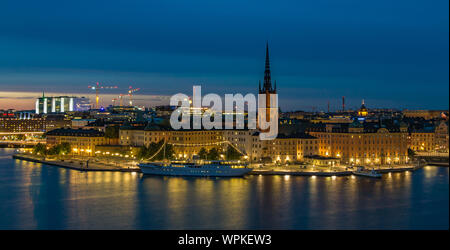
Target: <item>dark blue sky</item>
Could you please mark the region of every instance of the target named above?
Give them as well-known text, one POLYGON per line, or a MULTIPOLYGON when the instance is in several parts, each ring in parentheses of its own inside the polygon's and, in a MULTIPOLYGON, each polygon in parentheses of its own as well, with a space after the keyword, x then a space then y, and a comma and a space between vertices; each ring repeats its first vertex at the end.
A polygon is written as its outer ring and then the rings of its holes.
POLYGON ((333 110, 339 106, 341 96, 346 96, 349 107, 358 107, 363 97, 368 107, 423 108, 448 108, 449 98, 449 0, 404 0, 352 1, 347 0, 283 1, 196 1, 170 1, 89 1, 79 0, 68 1, 2 1, 0 11, 0 91, 22 91, 79 93, 88 92, 87 85, 97 81, 114 84, 124 89, 131 85, 142 88, 141 94, 169 95, 181 92, 191 94, 193 83, 202 84, 204 93, 214 92, 219 94, 256 92, 258 81, 263 78, 265 42, 269 40, 272 66, 272 78, 277 80, 280 102, 283 109, 325 109, 329 99, 333 110))

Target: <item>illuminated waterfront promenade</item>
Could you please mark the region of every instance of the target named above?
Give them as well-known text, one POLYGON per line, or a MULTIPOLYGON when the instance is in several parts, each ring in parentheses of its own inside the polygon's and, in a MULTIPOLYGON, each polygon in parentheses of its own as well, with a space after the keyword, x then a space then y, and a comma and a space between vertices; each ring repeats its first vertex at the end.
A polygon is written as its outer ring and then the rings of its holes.
MULTIPOLYGON (((64 157, 64 160, 60 158, 44 158, 44 157, 31 154, 26 154, 22 153, 11 156, 16 159, 40 163, 72 169, 84 171, 117 171, 122 172, 126 171, 133 172, 140 172, 136 161, 131 161, 119 158, 118 157, 114 158, 100 160, 95 157, 78 157, 68 156, 64 157)), ((352 171, 356 171, 356 167, 340 166, 335 166, 331 167, 325 166, 319 166, 307 165, 303 166, 297 165, 284 165, 280 166, 272 164, 268 165, 254 164, 250 164, 249 167, 253 168, 252 175, 287 175, 320 176, 345 176, 352 175, 352 171)), ((375 167, 376 170, 382 173, 410 171, 414 171, 416 168, 412 165, 385 165, 375 167)))

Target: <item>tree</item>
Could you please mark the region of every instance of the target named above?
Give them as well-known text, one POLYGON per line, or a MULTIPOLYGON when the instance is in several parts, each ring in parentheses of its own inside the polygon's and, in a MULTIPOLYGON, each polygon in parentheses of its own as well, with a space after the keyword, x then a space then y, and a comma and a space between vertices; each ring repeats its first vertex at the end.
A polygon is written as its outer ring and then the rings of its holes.
POLYGON ((46 155, 47 151, 46 146, 43 144, 40 143, 36 144, 33 148, 33 154, 37 154, 46 155))
POLYGON ((226 159, 229 160, 239 160, 242 156, 243 155, 234 148, 235 147, 229 146, 227 148, 226 155, 226 159))
POLYGON ((60 148, 59 153, 60 154, 66 154, 64 155, 70 154, 71 150, 72 150, 71 147, 70 143, 66 142, 64 142, 59 145, 60 148))
POLYGON ((136 156, 139 160, 143 160, 146 159, 148 148, 145 146, 141 146, 143 147, 140 147, 136 156))
POLYGON ((50 155, 54 155, 69 154, 71 151, 71 145, 67 142, 63 142, 63 143, 55 145, 48 150, 47 149, 46 154, 50 155))
POLYGON ((21 134, 19 134, 16 136, 17 140, 20 140, 21 141, 25 139, 25 135, 21 134))
POLYGON ((210 150, 209 151, 207 155, 207 159, 210 160, 219 160, 220 154, 219 156, 219 152, 217 148, 213 148, 210 150))
POLYGON ((408 148, 408 157, 412 158, 412 157, 416 155, 415 151, 410 148, 408 148))
POLYGON ((58 155, 60 151, 60 147, 59 145, 55 145, 48 150, 47 151, 46 153, 49 155, 58 155))
POLYGON ((207 156, 208 152, 207 151, 203 146, 198 153, 198 157, 201 159, 207 159, 207 156))

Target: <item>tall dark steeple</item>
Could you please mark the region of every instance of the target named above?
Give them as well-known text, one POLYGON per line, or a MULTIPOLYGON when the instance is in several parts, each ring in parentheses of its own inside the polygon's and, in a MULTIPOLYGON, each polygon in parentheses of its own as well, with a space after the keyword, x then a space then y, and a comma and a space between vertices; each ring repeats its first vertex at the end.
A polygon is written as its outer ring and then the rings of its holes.
POLYGON ((266 52, 265 65, 264 78, 263 89, 259 91, 262 93, 270 92, 268 93, 275 93, 276 91, 276 89, 272 88, 271 77, 270 66, 269 55, 269 51, 268 42, 266 45, 266 52))
POLYGON ((263 85, 261 89, 261 81, 259 81, 259 94, 264 95, 265 95, 265 107, 257 110, 259 111, 257 112, 263 112, 265 113, 266 121, 270 123, 271 111, 275 111, 272 109, 277 109, 276 107, 272 108, 273 104, 271 104, 271 95, 273 95, 277 93, 276 88, 276 80, 275 82, 275 86, 273 87, 272 88, 271 75, 270 67, 269 54, 269 50, 268 43, 267 41, 266 48, 265 67, 263 85))

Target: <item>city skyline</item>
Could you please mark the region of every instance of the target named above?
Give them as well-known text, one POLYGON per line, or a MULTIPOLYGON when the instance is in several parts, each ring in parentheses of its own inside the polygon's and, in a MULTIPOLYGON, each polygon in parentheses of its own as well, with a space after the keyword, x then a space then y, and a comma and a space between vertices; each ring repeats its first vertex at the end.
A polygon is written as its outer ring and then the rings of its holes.
MULTIPOLYGON (((342 95, 350 108, 358 108, 364 98, 368 107, 408 109, 448 109, 448 1, 441 1, 430 5, 422 1, 408 2, 408 11, 404 10, 405 2, 365 4, 346 1, 340 5, 313 3, 295 3, 272 5, 266 2, 245 5, 235 8, 233 4, 227 5, 199 1, 191 13, 184 12, 187 3, 179 2, 174 7, 166 3, 132 3, 124 5, 116 2, 105 6, 98 3, 59 3, 50 1, 36 6, 31 3, 24 7, 11 2, 5 5, 6 14, 0 17, 2 34, 0 38, 0 109, 13 108, 32 109, 36 98, 44 91, 50 95, 58 93, 89 96, 92 102, 93 92, 86 87, 98 81, 118 85, 124 92, 129 85, 142 88, 136 99, 146 99, 148 94, 154 99, 163 100, 176 93, 190 93, 194 84, 201 84, 206 93, 223 94, 231 89, 241 93, 256 93, 258 81, 263 78, 265 42, 270 44, 272 74, 279 87, 280 107, 284 110, 327 110, 328 101, 332 110, 339 110, 342 95), (83 20, 77 14, 88 5, 83 20), (46 18, 36 19, 35 9, 39 14, 46 13, 46 18), (310 15, 320 9, 323 15, 310 15), (46 10, 51 5, 59 11, 46 10), (249 11, 257 6, 259 11, 249 11)), ((104 106, 111 104, 111 97, 121 92, 106 92, 102 93, 104 106)), ((137 105, 152 105, 143 102, 136 100, 137 105)))

